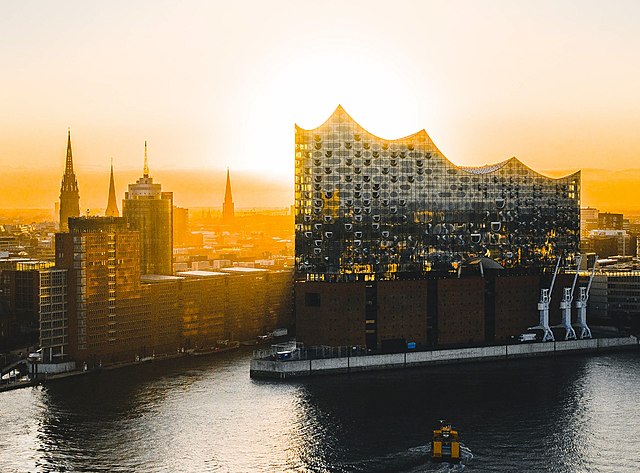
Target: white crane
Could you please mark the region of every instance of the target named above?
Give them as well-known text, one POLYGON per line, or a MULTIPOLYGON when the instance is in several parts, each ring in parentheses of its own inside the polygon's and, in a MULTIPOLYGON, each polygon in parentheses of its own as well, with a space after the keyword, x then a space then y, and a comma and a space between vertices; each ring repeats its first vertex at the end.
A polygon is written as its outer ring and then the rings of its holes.
POLYGON ((565 287, 563 291, 563 298, 560 304, 560 307, 562 311, 562 323, 556 327, 565 328, 565 340, 576 340, 576 333, 571 324, 571 309, 574 291, 577 280, 582 259, 582 254, 577 257, 576 271, 573 282, 571 287, 565 287))
POLYGON ((550 341, 554 341, 554 336, 549 324, 549 307, 551 300, 551 295, 558 271, 561 259, 561 257, 559 257, 556 265, 550 287, 549 289, 541 289, 541 296, 539 304, 538 302, 539 318, 539 325, 535 327, 530 327, 529 330, 539 329, 543 331, 542 342, 550 341))
POLYGON ((587 304, 590 290, 595 273, 598 257, 596 254, 595 260, 588 283, 587 287, 579 287, 580 290, 578 298, 576 302, 576 306, 578 314, 578 324, 577 326, 580 330, 579 339, 593 338, 591 332, 587 325, 586 318, 587 304))

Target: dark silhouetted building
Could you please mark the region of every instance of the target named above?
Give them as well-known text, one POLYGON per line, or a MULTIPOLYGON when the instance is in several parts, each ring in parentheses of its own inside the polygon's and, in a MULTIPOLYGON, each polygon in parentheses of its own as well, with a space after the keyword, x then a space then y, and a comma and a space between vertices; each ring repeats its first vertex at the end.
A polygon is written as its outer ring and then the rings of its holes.
POLYGON ((9 350, 15 338, 16 328, 15 319, 7 303, 0 298, 0 351, 4 352, 9 350))
POLYGON ((73 166, 72 151, 70 135, 70 129, 68 135, 65 169, 61 184, 59 214, 60 219, 59 224, 60 231, 64 232, 68 231, 68 217, 77 217, 80 215, 79 202, 79 192, 77 180, 74 171, 73 166))
POLYGON ((173 241, 173 192, 162 192, 160 184, 154 183, 149 174, 147 154, 147 146, 145 141, 144 171, 142 177, 137 180, 135 184, 129 184, 123 203, 123 210, 122 214, 129 224, 132 230, 138 231, 140 235, 140 269, 142 274, 156 274, 171 275, 173 271, 172 265, 173 241))
POLYGON ((591 251, 595 253, 601 258, 608 258, 612 256, 636 256, 636 237, 629 235, 625 230, 592 230, 587 240, 583 240, 583 251, 591 251))
MULTIPOLYGON (((15 348, 38 344, 38 337, 44 354, 51 360, 51 346, 60 347, 66 342, 56 337, 64 337, 63 333, 66 329, 66 274, 59 274, 52 279, 50 275, 56 272, 51 261, 41 261, 25 258, 0 260, 0 318, 5 313, 7 328, 11 336, 7 341, 7 348, 15 348)), ((55 349, 53 353, 63 353, 55 349)))
POLYGON ((624 215, 619 213, 600 212, 598 215, 598 228, 601 230, 623 230, 624 220, 624 215))
POLYGON ((612 267, 597 270, 594 278, 589 303, 591 314, 600 324, 616 326, 627 333, 640 334, 640 273, 637 269, 623 270, 612 267))

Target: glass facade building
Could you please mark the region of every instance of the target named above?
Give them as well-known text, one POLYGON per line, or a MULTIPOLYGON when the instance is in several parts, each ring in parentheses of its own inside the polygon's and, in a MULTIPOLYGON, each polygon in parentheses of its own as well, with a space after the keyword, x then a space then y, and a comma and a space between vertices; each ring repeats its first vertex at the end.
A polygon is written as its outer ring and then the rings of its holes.
POLYGON ((486 256, 497 260, 506 268, 552 266, 561 254, 570 260, 579 251, 580 187, 580 172, 556 179, 539 174, 514 158, 483 167, 467 167, 454 165, 439 150, 424 130, 409 136, 394 140, 382 139, 365 130, 339 106, 329 119, 318 128, 307 130, 296 126, 295 159, 295 189, 296 271, 298 279, 315 280, 394 279, 404 275, 422 275, 432 270, 453 269, 459 262, 478 256, 486 256))
POLYGON ((142 178, 138 179, 135 184, 130 184, 122 204, 123 214, 132 230, 137 230, 140 234, 140 262, 142 274, 150 274, 171 275, 173 271, 172 259, 173 255, 173 192, 161 192, 161 185, 153 182, 146 171, 142 178))

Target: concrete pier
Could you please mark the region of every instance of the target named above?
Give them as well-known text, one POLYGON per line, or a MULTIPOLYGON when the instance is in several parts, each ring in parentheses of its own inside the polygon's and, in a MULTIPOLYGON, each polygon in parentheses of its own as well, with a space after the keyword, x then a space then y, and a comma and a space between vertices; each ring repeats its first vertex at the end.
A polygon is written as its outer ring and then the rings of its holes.
POLYGON ((501 359, 512 359, 539 356, 554 356, 566 354, 603 352, 615 350, 636 349, 640 346, 636 337, 619 337, 577 340, 529 343, 469 348, 400 353, 312 359, 285 360, 253 359, 250 365, 250 376, 256 378, 286 379, 296 377, 390 369, 396 369, 455 363, 486 361, 501 359))

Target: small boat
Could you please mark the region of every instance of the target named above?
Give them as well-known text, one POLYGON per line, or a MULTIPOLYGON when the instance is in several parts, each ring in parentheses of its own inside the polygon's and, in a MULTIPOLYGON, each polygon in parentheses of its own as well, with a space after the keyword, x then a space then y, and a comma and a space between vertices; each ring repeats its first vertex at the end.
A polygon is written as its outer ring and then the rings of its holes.
POLYGON ((460 444, 458 431, 451 426, 452 425, 442 420, 440 420, 433 431, 433 439, 431 443, 431 457, 433 461, 460 462, 460 444))

